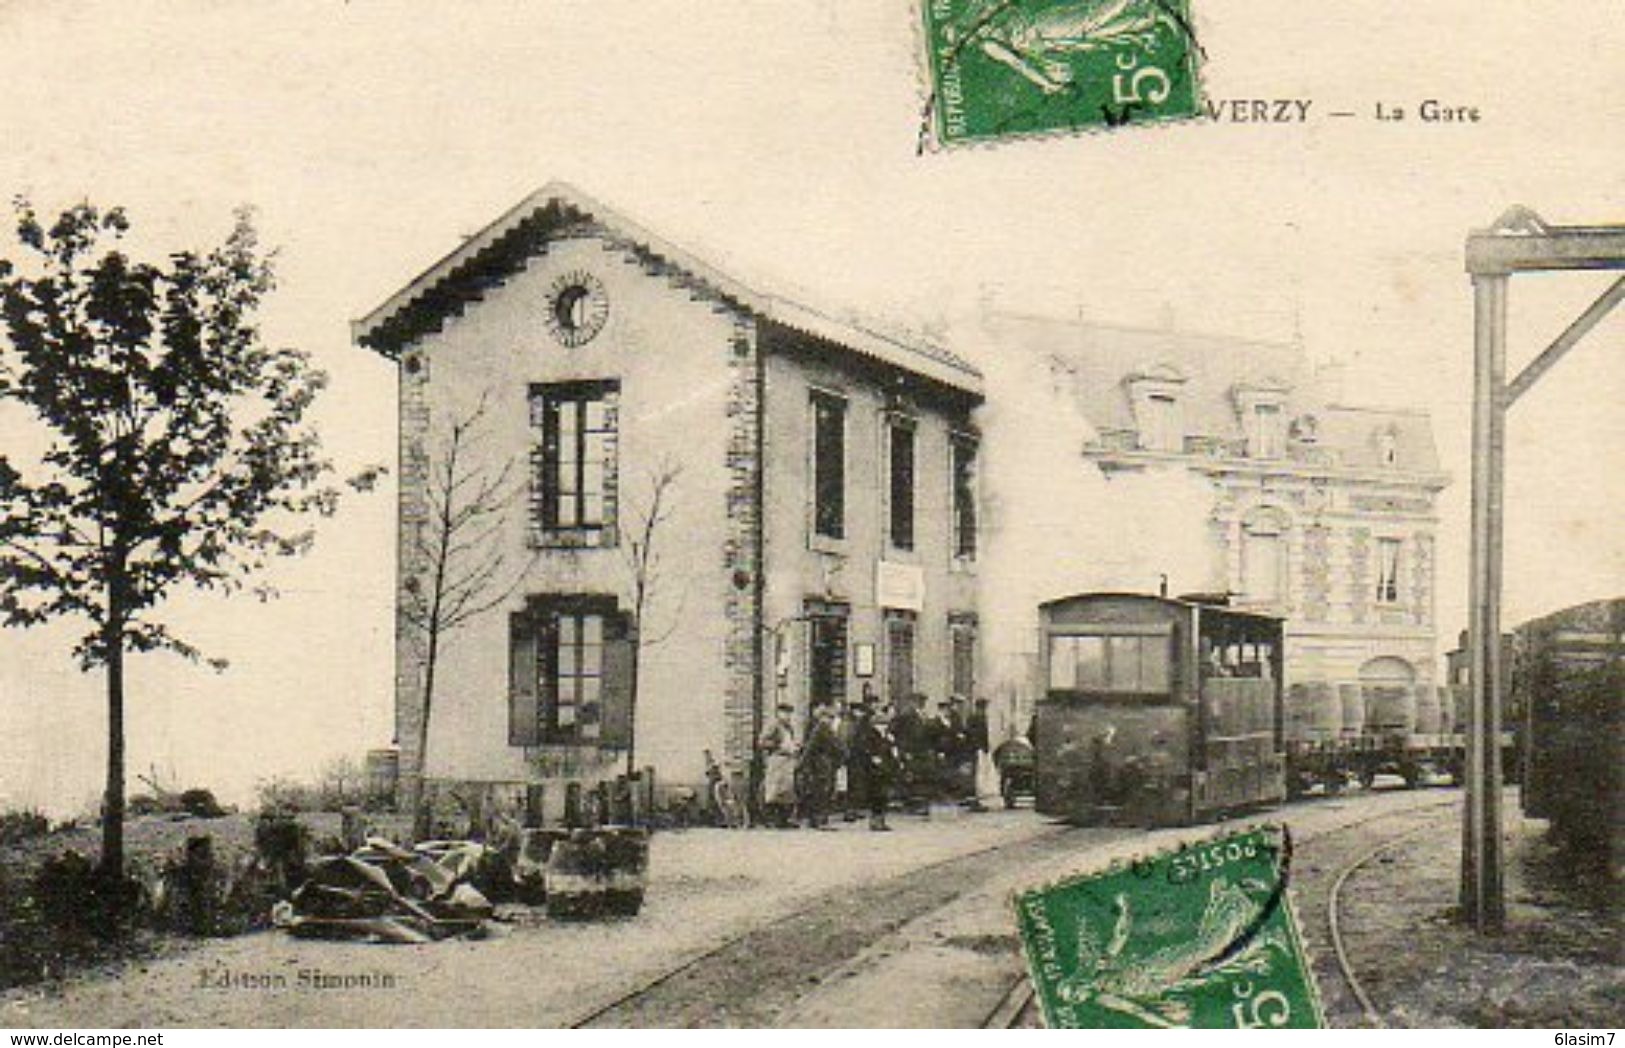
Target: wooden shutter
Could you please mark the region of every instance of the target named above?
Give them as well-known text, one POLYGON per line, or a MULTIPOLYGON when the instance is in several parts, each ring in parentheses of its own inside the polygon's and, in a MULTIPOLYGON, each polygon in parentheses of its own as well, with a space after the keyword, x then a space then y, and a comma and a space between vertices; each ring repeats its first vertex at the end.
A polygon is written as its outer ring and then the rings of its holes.
POLYGON ((538 683, 538 632, 536 620, 530 615, 516 612, 510 618, 509 740, 510 746, 534 746, 540 744, 540 697, 538 683))
POLYGON ((625 749, 631 745, 633 736, 633 704, 635 637, 629 614, 615 611, 605 614, 600 691, 602 726, 599 742, 601 746, 625 749))

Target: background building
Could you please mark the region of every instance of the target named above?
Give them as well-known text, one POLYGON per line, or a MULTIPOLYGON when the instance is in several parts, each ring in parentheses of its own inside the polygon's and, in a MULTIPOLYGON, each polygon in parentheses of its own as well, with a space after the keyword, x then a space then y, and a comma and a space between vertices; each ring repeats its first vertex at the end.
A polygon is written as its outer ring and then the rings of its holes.
MULTIPOLYGON (((1173 586, 1227 595, 1232 604, 1286 616, 1288 681, 1431 683, 1435 679, 1436 497, 1449 480, 1438 468, 1430 422, 1425 412, 1352 406, 1342 401, 1333 372, 1311 370, 1300 348, 1162 331, 1104 327, 1003 315, 990 323, 992 332, 1009 350, 1042 355, 1092 428, 1080 451, 1109 478, 1176 470, 1199 477, 1206 578, 1173 577, 1173 586)), ((1136 512, 1179 514, 1192 507, 1139 504, 1136 512)))
POLYGON ((706 750, 742 768, 772 702, 849 698, 867 686, 882 695, 972 689, 976 670, 976 434, 970 415, 981 398, 980 374, 953 354, 850 325, 745 286, 566 185, 554 184, 527 198, 354 326, 356 341, 399 362, 400 476, 396 721, 402 778, 452 784, 593 781, 622 769, 628 748, 664 782, 702 782, 706 750), (427 754, 418 746, 428 655, 425 634, 404 611, 433 585, 432 537, 444 506, 449 426, 478 417, 481 423, 463 458, 474 477, 518 476, 524 496, 490 537, 506 563, 483 590, 497 605, 439 643, 427 754))

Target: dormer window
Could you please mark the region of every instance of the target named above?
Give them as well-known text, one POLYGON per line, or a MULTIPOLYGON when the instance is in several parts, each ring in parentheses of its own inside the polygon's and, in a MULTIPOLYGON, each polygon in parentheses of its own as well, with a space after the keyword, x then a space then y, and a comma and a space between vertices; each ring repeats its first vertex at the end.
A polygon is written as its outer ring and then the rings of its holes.
POLYGON ((1170 453, 1183 452, 1185 434, 1182 398, 1182 388, 1187 378, 1176 369, 1165 364, 1131 375, 1128 381, 1129 392, 1135 418, 1138 447, 1143 450, 1170 453))
POLYGON ((1397 434, 1392 427, 1382 429, 1377 435, 1378 455, 1378 462, 1385 467, 1392 467, 1398 464, 1397 434))
POLYGON ((1290 387, 1274 379, 1237 386, 1234 393, 1246 443, 1246 453, 1250 458, 1270 459, 1283 458, 1286 453, 1286 397, 1290 387))
POLYGON ((1281 406, 1275 403, 1258 403, 1253 406, 1250 419, 1251 429, 1248 435, 1249 452, 1253 458, 1279 458, 1284 454, 1283 421, 1281 406))
POLYGON ((1153 450, 1168 451, 1180 450, 1184 439, 1177 418, 1177 400, 1172 394, 1151 394, 1146 401, 1147 412, 1142 437, 1143 446, 1153 450))

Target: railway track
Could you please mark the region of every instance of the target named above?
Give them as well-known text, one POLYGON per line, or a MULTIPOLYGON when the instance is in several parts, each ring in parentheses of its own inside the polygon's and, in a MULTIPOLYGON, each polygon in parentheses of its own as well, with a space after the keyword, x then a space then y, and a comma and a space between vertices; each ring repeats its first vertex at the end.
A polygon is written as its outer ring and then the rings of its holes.
POLYGON ((1365 1020, 1370 1026, 1381 1027, 1385 1025, 1380 1014, 1359 980, 1350 961, 1343 939, 1339 915, 1340 896, 1344 885, 1354 873, 1381 855, 1411 840, 1434 827, 1433 822, 1389 837, 1363 853, 1340 870, 1329 891, 1325 911, 1325 920, 1337 966, 1347 988, 1358 1004, 1365 1020))
MULTIPOLYGON (((1077 847, 1078 834, 1101 832, 1062 828, 1042 836, 997 844, 935 862, 886 881, 862 886, 838 897, 824 896, 762 924, 741 930, 641 980, 612 999, 596 1003, 569 1019, 570 1028, 644 1026, 767 1026, 811 984, 871 944, 897 932, 904 925, 951 902, 1001 863, 1031 855, 1038 858, 1077 847)), ((1370 1020, 1377 1014, 1350 967, 1337 922, 1338 892, 1353 872, 1397 844, 1434 824, 1443 811, 1457 806, 1457 796, 1364 815, 1330 827, 1294 834, 1294 895, 1301 915, 1324 915, 1304 928, 1329 1016, 1370 1020), (1373 847, 1357 832, 1369 824, 1405 819, 1406 824, 1373 847)), ((1024 976, 1011 982, 981 1023, 986 1029, 1042 1026, 1030 984, 1024 976)), ((1092 840, 1100 844, 1121 835, 1092 840)))
POLYGON ((811 938, 828 942, 830 955, 837 956, 844 945, 860 948, 866 936, 886 935, 908 921, 951 900, 1003 853, 1060 851, 1083 830, 1062 828, 1038 837, 1001 843, 933 862, 890 880, 855 890, 835 901, 826 896, 762 925, 753 926, 689 956, 609 1000, 597 1004, 570 1019, 569 1028, 641 1025, 759 1025, 767 1007, 731 1000, 700 1000, 719 983, 735 982, 740 990, 755 990, 773 982, 773 975, 761 969, 786 940, 811 938), (890 915, 877 921, 872 912, 877 909, 890 915), (856 942, 846 945, 836 941, 843 936, 856 942), (657 1016, 658 1022, 645 1023, 640 1020, 657 1016), (856 926, 863 919, 869 927, 856 926))
MULTIPOLYGON (((1329 1020, 1335 1011, 1346 1018, 1350 1010, 1343 1001, 1344 995, 1353 1001, 1365 1026, 1382 1027, 1382 1017, 1357 977, 1344 944, 1339 914, 1342 889, 1353 874, 1386 852, 1435 827, 1439 818, 1458 806, 1456 797, 1434 803, 1417 805, 1397 811, 1380 812, 1313 833, 1293 835, 1295 862, 1301 869, 1307 849, 1380 821, 1422 819, 1421 825, 1410 824, 1335 865, 1335 870, 1318 911, 1323 920, 1320 928, 1304 927, 1314 958, 1329 957, 1332 964, 1314 964, 1329 1020), (1325 934, 1324 949, 1313 950, 1316 930, 1325 934), (1328 974, 1336 980, 1336 985, 1328 985, 1328 974)), ((1042 1026, 1032 984, 1025 974, 1014 980, 983 1022, 983 1028, 1017 1028, 1042 1026)), ((1299 901, 1300 915, 1313 908, 1303 905, 1303 901, 1317 901, 1318 893, 1300 879, 1298 893, 1311 898, 1299 901)))

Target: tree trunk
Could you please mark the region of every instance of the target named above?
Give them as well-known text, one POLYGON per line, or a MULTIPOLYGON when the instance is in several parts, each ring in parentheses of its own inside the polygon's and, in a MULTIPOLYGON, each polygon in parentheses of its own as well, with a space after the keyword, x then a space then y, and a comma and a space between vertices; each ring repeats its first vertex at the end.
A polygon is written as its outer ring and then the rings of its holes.
POLYGON ((628 700, 628 732, 626 758, 626 774, 629 780, 636 772, 636 718, 640 678, 641 644, 640 620, 632 625, 634 631, 631 652, 630 682, 628 700))
POLYGON ((418 764, 415 779, 408 789, 414 839, 426 840, 432 832, 429 806, 427 802, 425 786, 432 710, 438 654, 439 628, 430 628, 424 682, 422 712, 418 728, 418 764))
MULTIPOLYGON (((101 871, 108 880, 121 881, 124 870, 125 768, 124 691, 124 652, 122 642, 123 614, 116 597, 111 599, 107 621, 103 629, 107 676, 108 739, 106 778, 102 817, 102 842, 101 871)), ((118 588, 118 581, 114 580, 109 593, 118 588)))

